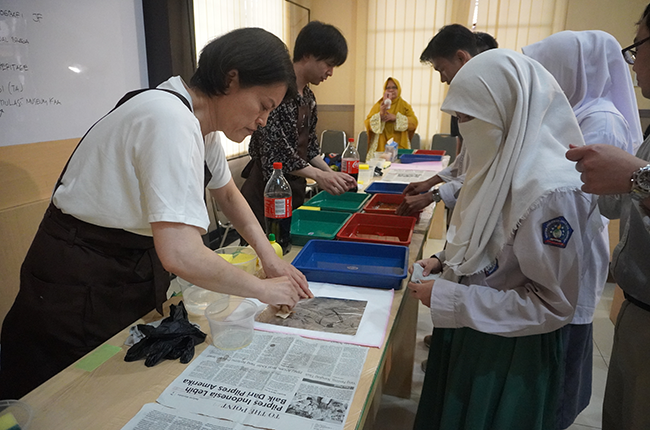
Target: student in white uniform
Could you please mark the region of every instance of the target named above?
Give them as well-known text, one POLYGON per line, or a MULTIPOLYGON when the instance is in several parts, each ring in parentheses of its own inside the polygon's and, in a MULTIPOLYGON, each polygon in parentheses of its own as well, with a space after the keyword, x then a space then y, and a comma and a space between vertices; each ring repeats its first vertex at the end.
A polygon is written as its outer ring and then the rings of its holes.
MULTIPOLYGON (((570 102, 583 135, 586 145, 604 143, 618 147, 632 154, 643 140, 634 90, 628 67, 620 53, 622 48, 613 36, 603 31, 562 31, 521 49, 524 54, 538 61, 554 76, 570 102)), ((593 320, 595 310, 604 289, 605 279, 598 285, 582 284, 575 315, 571 324, 565 327, 565 345, 573 343, 573 354, 566 357, 565 382, 558 413, 558 429, 568 428, 583 409, 589 404, 592 384, 593 320), (578 344, 584 345, 581 351, 578 344)), ((606 228, 603 232, 605 241, 609 243, 608 232, 606 228)))
POLYGON ((568 101, 551 75, 538 63, 514 51, 497 49, 485 52, 468 62, 455 76, 442 107, 445 112, 457 115, 470 162, 448 233, 446 249, 435 257, 417 262, 434 273, 443 271, 439 280, 408 284, 411 293, 430 308, 434 329, 424 384, 414 429, 555 429, 557 402, 562 382, 564 348, 561 328, 573 320, 581 279, 597 282, 599 264, 606 264, 608 252, 601 233, 604 226, 594 198, 580 191, 580 177, 562 155, 570 145, 582 142, 581 133, 568 101))
POLYGON ((293 306, 299 299, 310 295, 305 276, 276 255, 248 205, 234 184, 216 130, 223 131, 228 138, 239 142, 265 123, 270 111, 280 104, 295 82, 291 60, 285 46, 277 37, 261 29, 238 29, 210 42, 201 53, 197 70, 188 85, 175 76, 151 91, 128 93, 114 110, 98 121, 82 139, 57 183, 52 200, 21 269, 21 288, 3 324, 0 378, 0 398, 19 398, 154 308, 162 311, 171 272, 206 289, 258 299, 266 303, 293 306), (204 198, 206 184, 228 218, 258 254, 269 279, 261 280, 231 265, 204 245, 201 237, 210 224, 204 198))

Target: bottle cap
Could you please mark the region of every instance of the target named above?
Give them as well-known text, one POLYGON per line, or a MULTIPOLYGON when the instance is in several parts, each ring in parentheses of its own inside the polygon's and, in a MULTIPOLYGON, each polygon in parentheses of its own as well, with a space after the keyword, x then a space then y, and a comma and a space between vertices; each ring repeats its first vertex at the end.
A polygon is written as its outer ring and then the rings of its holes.
POLYGON ((354 138, 348 138, 349 143, 350 142, 354 142, 354 138))
POLYGON ((274 162, 273 164, 273 168, 276 169, 280 169, 281 171, 282 167, 282 163, 280 162, 274 162))
POLYGON ((268 237, 270 242, 272 242, 276 241, 275 234, 271 233, 268 237))

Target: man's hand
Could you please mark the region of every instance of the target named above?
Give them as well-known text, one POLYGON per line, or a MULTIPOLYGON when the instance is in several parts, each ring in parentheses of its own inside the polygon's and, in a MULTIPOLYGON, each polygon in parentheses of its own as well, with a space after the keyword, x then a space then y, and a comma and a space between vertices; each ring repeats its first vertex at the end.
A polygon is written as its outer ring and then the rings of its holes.
POLYGON ((430 205, 433 201, 433 197, 431 192, 425 192, 427 193, 410 196, 409 195, 405 196, 403 201, 400 204, 396 210, 396 215, 409 215, 418 211, 430 205))
POLYGON ((428 191, 434 186, 438 183, 442 182, 436 174, 435 176, 425 181, 413 182, 407 185, 402 194, 407 196, 412 195, 417 195, 428 191))
POLYGON ((582 190, 588 193, 599 194, 625 194, 630 192, 632 184, 631 179, 634 172, 649 163, 634 156, 619 148, 604 143, 577 147, 571 145, 571 149, 566 153, 566 158, 572 161, 577 161, 576 170, 581 173, 581 179, 584 183, 582 190))
POLYGON ((317 181, 319 187, 324 190, 333 195, 340 195, 357 186, 357 182, 353 177, 346 173, 329 171, 324 171, 320 170, 317 178, 312 178, 317 181))

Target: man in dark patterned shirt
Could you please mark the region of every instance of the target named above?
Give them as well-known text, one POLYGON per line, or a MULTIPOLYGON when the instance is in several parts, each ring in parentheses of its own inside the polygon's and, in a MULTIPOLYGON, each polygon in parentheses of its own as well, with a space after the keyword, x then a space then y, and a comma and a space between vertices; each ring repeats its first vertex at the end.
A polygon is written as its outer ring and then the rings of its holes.
POLYGON ((293 99, 286 100, 269 115, 266 126, 258 129, 251 137, 249 152, 252 159, 242 174, 246 179, 241 191, 264 229, 264 188, 273 171, 273 162, 282 162, 284 175, 292 187, 292 203, 294 209, 302 205, 305 198, 306 178, 311 178, 317 182, 319 187, 336 196, 356 187, 356 181, 350 175, 332 171, 320 156, 320 147, 316 134, 317 113, 315 97, 308 84, 318 85, 333 74, 333 69, 346 61, 348 49, 345 38, 336 27, 313 20, 300 31, 296 40, 293 59, 298 93, 293 99))

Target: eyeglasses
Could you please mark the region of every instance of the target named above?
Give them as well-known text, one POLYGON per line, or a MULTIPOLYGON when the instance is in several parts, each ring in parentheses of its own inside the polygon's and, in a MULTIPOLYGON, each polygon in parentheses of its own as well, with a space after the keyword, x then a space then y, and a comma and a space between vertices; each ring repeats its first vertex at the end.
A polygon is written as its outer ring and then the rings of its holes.
POLYGON ((636 48, 650 39, 650 37, 648 37, 631 45, 625 48, 621 51, 626 62, 631 65, 634 65, 636 58, 637 52, 636 48))
POLYGON ((385 90, 397 90, 397 87, 395 86, 390 86, 385 88, 387 89, 385 90))

